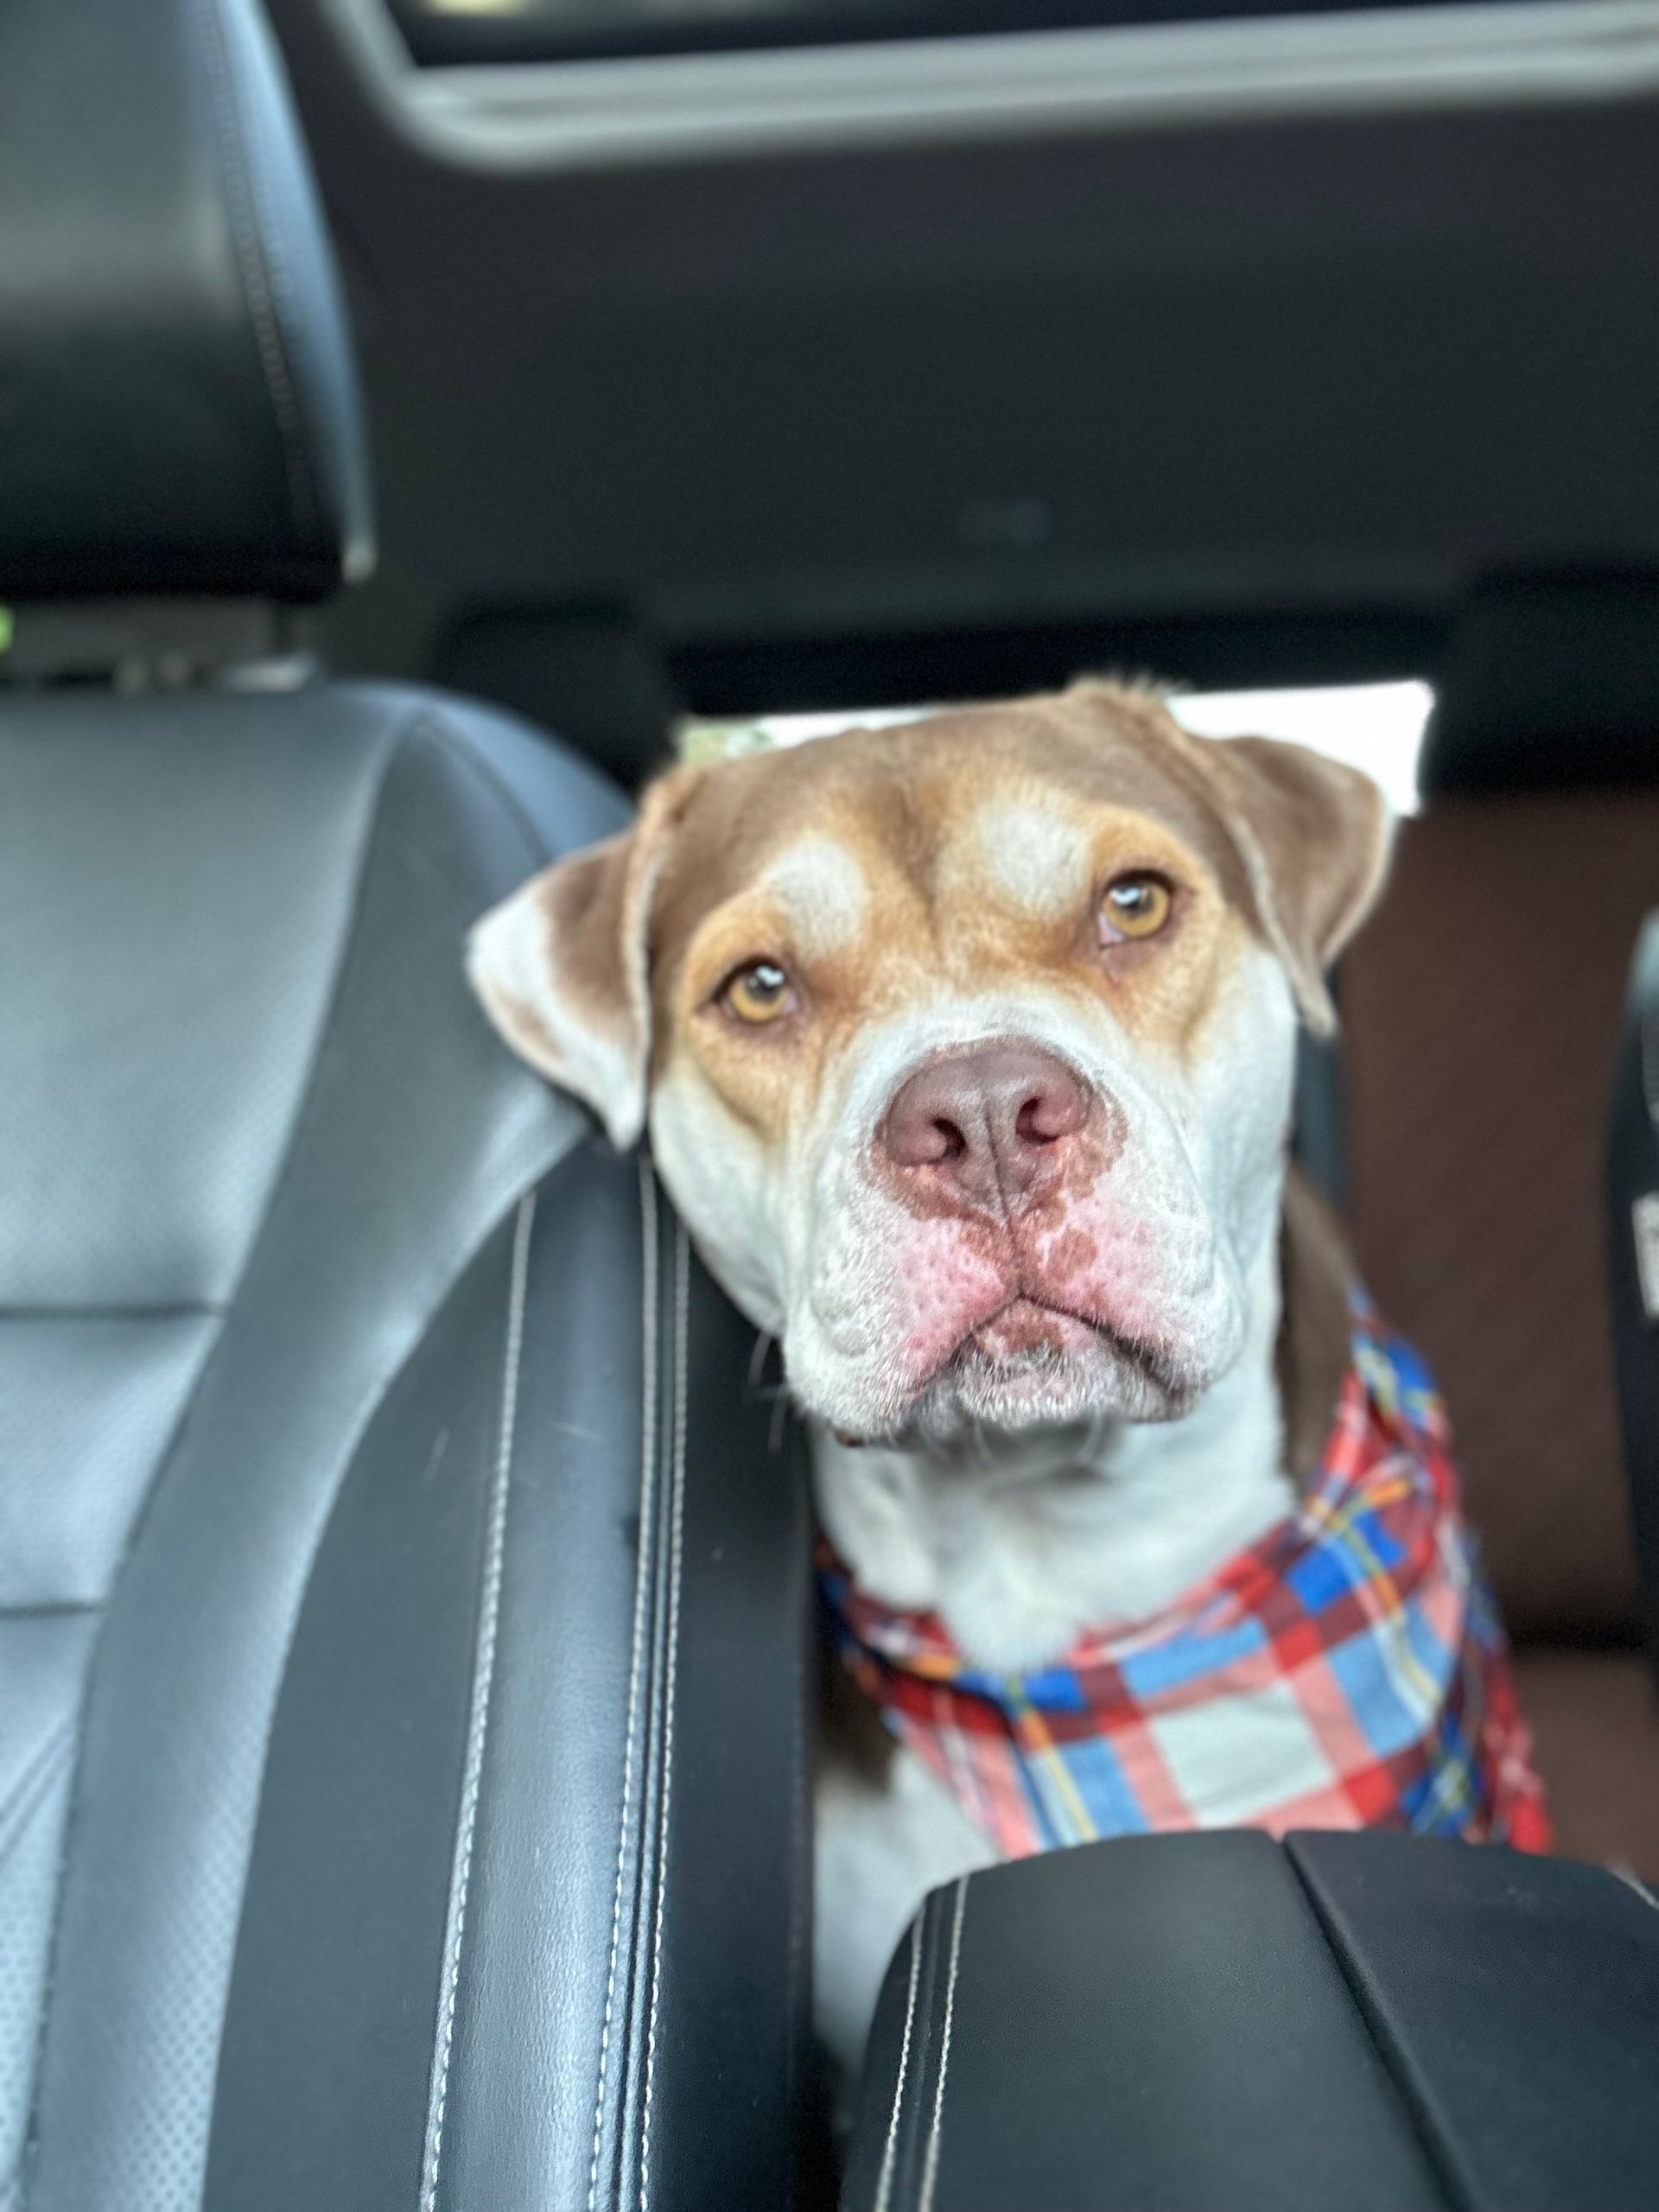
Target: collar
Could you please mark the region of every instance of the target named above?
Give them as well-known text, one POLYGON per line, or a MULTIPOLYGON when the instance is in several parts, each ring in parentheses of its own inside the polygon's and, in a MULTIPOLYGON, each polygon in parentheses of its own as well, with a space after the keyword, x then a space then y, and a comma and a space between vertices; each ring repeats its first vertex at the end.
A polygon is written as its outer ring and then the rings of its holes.
POLYGON ((1353 1294, 1351 1362, 1320 1465, 1297 1512, 1154 1615, 1084 1634, 1049 1668, 993 1675, 967 1661, 937 1615, 893 1610, 861 1588, 827 1548, 820 1553, 821 1583, 833 1639, 849 1672, 899 1739, 932 1770, 1005 1857, 1119 1834, 1218 1826, 1395 1826, 1548 1847, 1548 1827, 1499 1630, 1461 1513, 1443 1408, 1419 1356, 1384 1332, 1363 1294, 1353 1294))

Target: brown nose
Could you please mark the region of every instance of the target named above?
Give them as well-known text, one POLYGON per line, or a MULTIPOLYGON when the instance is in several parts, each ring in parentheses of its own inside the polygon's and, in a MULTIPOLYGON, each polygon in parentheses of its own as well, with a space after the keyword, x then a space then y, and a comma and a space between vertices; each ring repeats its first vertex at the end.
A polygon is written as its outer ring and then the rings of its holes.
POLYGON ((918 1068, 897 1090, 878 1132, 878 1144, 895 1168, 921 1172, 945 1194, 979 1208, 1015 1204, 1058 1168, 1070 1141, 1084 1129, 1090 1117, 1090 1096, 1082 1081, 1058 1057, 1033 1044, 1003 1041, 943 1055, 918 1068))

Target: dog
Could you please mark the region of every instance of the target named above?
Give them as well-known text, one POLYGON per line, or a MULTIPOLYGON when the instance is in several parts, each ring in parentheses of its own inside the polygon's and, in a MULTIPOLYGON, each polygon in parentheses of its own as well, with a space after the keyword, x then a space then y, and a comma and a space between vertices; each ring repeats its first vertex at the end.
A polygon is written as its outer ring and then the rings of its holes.
POLYGON ((468 950, 471 979, 501 1035, 534 1067, 590 1104, 620 1147, 648 1133, 656 1165, 707 1265, 752 1322, 780 1345, 789 1389, 809 1420, 832 1663, 817 1806, 817 2017, 830 2051, 855 2065, 887 1961, 926 1890, 1001 1857, 1137 1827, 1395 1823, 1541 1843, 1544 1817, 1425 1378, 1364 1307, 1333 1223, 1287 1164, 1297 1025, 1332 1029, 1326 971, 1378 896, 1390 838, 1382 794, 1359 772, 1294 745, 1190 736, 1153 689, 1096 683, 668 772, 647 789, 632 830, 547 869, 479 923, 468 950))

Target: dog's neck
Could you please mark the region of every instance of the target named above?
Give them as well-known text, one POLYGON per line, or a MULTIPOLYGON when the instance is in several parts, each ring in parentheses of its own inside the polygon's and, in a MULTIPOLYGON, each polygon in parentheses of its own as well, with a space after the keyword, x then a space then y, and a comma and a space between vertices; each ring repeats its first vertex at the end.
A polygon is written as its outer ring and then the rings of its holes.
MULTIPOLYGON (((907 1448, 846 1446, 825 1431, 814 1431, 813 1464, 819 1516, 830 1541, 857 1581, 875 1599, 903 1611, 936 1611, 969 1662, 1002 1673, 1054 1662, 1084 1630, 1141 1618, 1205 1577, 1294 1509, 1295 1486, 1287 1465, 1287 1410, 1281 1389, 1281 1259, 1271 1245, 1250 1273, 1248 1337, 1241 1357, 1188 1416, 1164 1424, 1104 1423, 1020 1432, 977 1431, 952 1443, 907 1448)), ((1299 1297, 1297 1270, 1286 1268, 1287 1295, 1299 1297)), ((1287 1192, 1287 1231, 1296 1209, 1287 1192)))

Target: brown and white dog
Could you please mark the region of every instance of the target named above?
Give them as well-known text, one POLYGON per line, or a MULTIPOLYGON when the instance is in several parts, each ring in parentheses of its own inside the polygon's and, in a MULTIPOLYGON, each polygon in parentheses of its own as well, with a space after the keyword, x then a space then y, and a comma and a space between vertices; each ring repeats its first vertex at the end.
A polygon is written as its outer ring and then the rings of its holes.
MULTIPOLYGON (((471 975, 500 1032, 534 1066, 590 1103, 620 1147, 648 1130, 657 1165, 707 1264, 751 1319, 780 1343, 791 1390, 812 1421, 817 1510, 830 1541, 861 1586, 893 1607, 934 1611, 975 1663, 1001 1671, 1051 1661, 1086 1626, 1145 1616, 1283 1519, 1328 1427, 1348 1349, 1342 1262, 1286 1169, 1297 1016, 1320 1032, 1332 1022, 1322 972, 1370 907, 1386 864, 1386 807, 1366 778, 1300 748, 1260 739, 1196 740, 1151 692, 1090 682, 1050 695, 671 772, 650 787, 633 830, 547 870, 480 922, 471 943, 471 975)), ((818 1796, 818 2017, 832 2050, 855 2057, 887 1957, 924 1891, 994 1855, 939 1783, 906 1751, 870 1759, 838 1740, 827 1749, 818 1796)))

